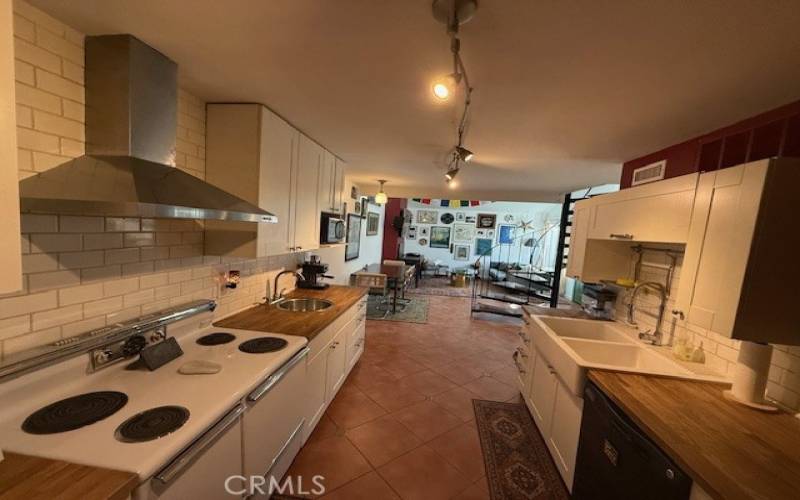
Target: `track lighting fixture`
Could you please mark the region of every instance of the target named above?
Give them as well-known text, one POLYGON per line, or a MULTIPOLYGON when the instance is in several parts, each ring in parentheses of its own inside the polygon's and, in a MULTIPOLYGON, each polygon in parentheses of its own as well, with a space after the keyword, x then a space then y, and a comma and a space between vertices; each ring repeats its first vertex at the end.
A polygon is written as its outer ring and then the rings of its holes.
POLYGON ((465 148, 460 145, 455 147, 455 153, 460 160, 464 162, 469 162, 472 158, 474 154, 469 150, 465 148))
POLYGON ((388 203, 388 197, 384 190, 384 184, 389 181, 385 180, 378 180, 380 185, 379 192, 375 196, 375 203, 381 205, 388 203))
POLYGON ((446 180, 448 183, 454 179, 460 170, 461 169, 457 166, 449 169, 445 175, 446 180))

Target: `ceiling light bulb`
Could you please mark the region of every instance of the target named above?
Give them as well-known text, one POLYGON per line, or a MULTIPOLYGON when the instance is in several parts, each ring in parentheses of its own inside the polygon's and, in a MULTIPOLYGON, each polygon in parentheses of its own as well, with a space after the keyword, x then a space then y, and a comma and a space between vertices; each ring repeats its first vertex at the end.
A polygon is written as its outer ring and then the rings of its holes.
POLYGON ((473 158, 474 154, 469 150, 461 146, 456 146, 455 150, 456 154, 461 161, 468 162, 473 158))
POLYGON ((459 168, 455 168, 447 171, 445 175, 445 177, 448 182, 454 179, 455 177, 458 173, 460 169, 459 168))
POLYGON ((443 101, 449 99, 450 96, 454 94, 459 80, 458 75, 450 74, 436 80, 433 85, 432 89, 435 97, 443 101))
POLYGON ((388 197, 384 190, 384 184, 388 181, 384 180, 378 180, 380 187, 379 192, 375 196, 375 203, 381 205, 388 203, 388 197))

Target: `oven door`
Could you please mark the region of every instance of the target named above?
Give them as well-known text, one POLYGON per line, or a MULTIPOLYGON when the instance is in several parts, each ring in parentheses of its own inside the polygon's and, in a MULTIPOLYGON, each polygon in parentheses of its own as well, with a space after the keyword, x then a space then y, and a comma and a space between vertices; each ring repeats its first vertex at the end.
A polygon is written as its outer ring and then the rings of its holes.
MULTIPOLYGON (((261 476, 266 478, 265 484, 269 486, 271 476, 276 481, 280 481, 302 445, 304 418, 304 400, 297 395, 304 393, 306 370, 306 359, 309 351, 309 347, 304 347, 267 379, 247 397, 248 407, 243 419, 243 440, 244 470, 246 477, 261 476)), ((269 498, 269 493, 254 491, 254 498, 269 498)))
POLYGON ((245 486, 241 479, 242 471, 241 415, 244 411, 244 406, 240 404, 228 413, 152 478, 141 485, 133 492, 132 500, 178 500, 208 498, 241 498, 245 486), (232 492, 225 490, 227 480, 232 492), (231 476, 235 479, 228 481, 231 476))

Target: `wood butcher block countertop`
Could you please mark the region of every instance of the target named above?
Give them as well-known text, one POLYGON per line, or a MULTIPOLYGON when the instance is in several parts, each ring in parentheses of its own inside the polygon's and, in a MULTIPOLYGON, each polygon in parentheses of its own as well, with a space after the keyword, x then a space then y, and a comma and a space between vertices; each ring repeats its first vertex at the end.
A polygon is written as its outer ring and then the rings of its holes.
POLYGON ((241 329, 300 336, 304 336, 310 341, 320 332, 343 313, 357 302, 369 291, 365 288, 331 285, 327 289, 321 290, 297 289, 288 294, 286 298, 314 298, 325 299, 333 302, 333 306, 320 311, 306 312, 285 311, 275 306, 256 306, 214 323, 216 327, 241 329))
POLYGON ((126 500, 139 483, 138 476, 134 473, 74 464, 66 462, 8 452, 4 452, 5 459, 0 463, 0 500, 49 500, 53 499, 66 500, 126 500))
POLYGON ((608 396, 704 490, 714 498, 730 500, 743 499, 800 499, 800 419, 785 413, 768 413, 750 409, 725 399, 722 394, 723 386, 717 384, 597 370, 590 370, 589 377, 608 396))

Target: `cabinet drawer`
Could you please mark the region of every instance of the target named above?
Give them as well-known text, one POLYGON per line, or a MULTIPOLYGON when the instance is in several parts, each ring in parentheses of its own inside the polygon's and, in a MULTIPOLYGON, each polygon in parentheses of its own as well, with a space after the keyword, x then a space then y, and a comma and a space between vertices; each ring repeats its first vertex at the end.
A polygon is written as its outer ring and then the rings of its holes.
POLYGON ((308 359, 313 360, 328 345, 335 335, 350 323, 354 318, 359 317, 364 318, 366 314, 366 297, 364 297, 343 313, 337 318, 313 339, 309 342, 308 346, 310 350, 308 359))

